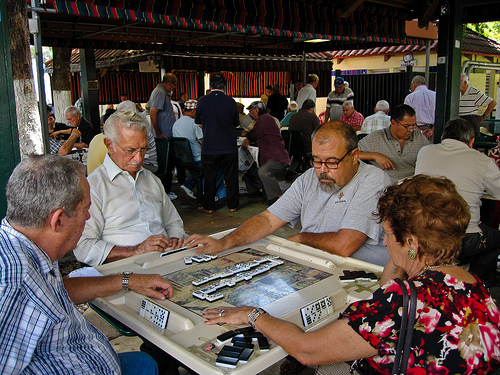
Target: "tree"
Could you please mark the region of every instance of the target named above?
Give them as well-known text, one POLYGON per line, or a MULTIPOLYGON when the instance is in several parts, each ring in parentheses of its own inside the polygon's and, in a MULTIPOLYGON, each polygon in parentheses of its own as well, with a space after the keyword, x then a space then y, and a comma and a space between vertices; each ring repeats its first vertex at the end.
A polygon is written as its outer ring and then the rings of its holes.
POLYGON ((484 36, 494 40, 500 43, 500 24, 499 20, 494 22, 493 22, 469 24, 465 25, 472 30, 475 31, 484 36))

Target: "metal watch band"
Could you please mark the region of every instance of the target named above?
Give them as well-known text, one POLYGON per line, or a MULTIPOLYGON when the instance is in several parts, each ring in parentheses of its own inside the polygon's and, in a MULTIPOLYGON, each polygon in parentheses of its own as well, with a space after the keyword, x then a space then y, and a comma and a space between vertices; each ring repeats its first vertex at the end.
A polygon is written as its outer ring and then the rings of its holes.
POLYGON ((255 328, 255 322, 257 318, 261 315, 266 313, 266 311, 261 308, 256 308, 249 314, 248 315, 248 322, 252 328, 255 328))
POLYGON ((123 271, 122 288, 124 290, 129 290, 129 279, 131 274, 133 274, 133 272, 131 272, 125 271, 124 273, 123 271))

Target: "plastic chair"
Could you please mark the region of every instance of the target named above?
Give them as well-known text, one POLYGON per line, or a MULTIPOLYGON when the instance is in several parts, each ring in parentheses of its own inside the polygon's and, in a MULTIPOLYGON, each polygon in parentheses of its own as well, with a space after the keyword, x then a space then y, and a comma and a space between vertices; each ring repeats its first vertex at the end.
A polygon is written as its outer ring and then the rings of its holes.
POLYGON ((281 135, 285 143, 285 147, 288 152, 290 153, 290 131, 285 129, 286 130, 281 130, 281 135))
POLYGON ((298 131, 290 130, 290 140, 289 147, 288 151, 291 158, 293 157, 299 160, 299 162, 302 168, 302 173, 306 170, 311 167, 310 161, 312 154, 305 151, 304 138, 302 132, 298 131))
POLYGON ((188 139, 183 137, 171 137, 170 139, 174 152, 174 158, 176 166, 182 166, 188 169, 193 175, 197 180, 197 195, 198 203, 201 204, 202 202, 203 190, 203 179, 201 176, 202 171, 199 167, 194 160, 190 143, 188 139))
POLYGON ((162 137, 160 138, 155 138, 157 152, 158 168, 157 172, 154 173, 158 177, 163 177, 167 172, 168 159, 170 150, 170 140, 162 137))

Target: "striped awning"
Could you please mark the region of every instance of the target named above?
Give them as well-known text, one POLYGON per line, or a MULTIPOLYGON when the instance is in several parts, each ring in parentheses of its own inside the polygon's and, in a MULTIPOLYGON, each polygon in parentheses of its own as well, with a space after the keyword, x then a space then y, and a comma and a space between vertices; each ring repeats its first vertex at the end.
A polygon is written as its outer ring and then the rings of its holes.
POLYGON ((124 0, 49 0, 47 5, 60 14, 128 21, 156 25, 162 25, 173 28, 199 30, 292 38, 297 39, 324 39, 332 42, 339 41, 356 43, 371 42, 395 44, 425 44, 422 39, 406 37, 404 21, 414 17, 411 11, 367 2, 363 3, 346 18, 341 17, 341 4, 334 0, 305 1, 301 0, 275 0, 271 1, 255 0, 220 0, 216 1, 202 0, 197 1, 165 0, 161 1, 149 0, 144 1, 124 0))

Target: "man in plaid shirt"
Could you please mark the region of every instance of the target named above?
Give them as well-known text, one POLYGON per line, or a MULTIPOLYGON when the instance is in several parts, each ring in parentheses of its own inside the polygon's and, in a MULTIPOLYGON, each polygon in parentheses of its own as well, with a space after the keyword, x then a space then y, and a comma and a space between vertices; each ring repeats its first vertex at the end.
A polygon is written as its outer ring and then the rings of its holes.
POLYGON ((360 131, 364 120, 364 116, 360 113, 354 109, 352 101, 348 100, 343 103, 342 107, 344 114, 341 116, 340 121, 352 126, 356 131, 360 131))

